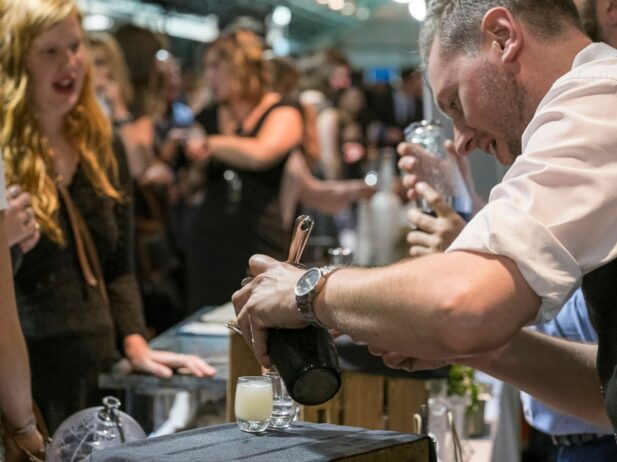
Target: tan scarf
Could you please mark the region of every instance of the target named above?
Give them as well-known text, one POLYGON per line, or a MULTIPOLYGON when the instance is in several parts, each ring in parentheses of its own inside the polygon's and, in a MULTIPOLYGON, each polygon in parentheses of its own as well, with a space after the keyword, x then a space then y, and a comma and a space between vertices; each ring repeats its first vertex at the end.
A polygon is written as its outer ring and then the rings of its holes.
POLYGON ((56 185, 67 211, 74 238, 79 261, 83 276, 88 285, 92 287, 98 287, 102 297, 107 305, 109 300, 104 279, 95 245, 86 223, 80 213, 73 201, 67 188, 62 182, 59 176, 56 180, 56 185))

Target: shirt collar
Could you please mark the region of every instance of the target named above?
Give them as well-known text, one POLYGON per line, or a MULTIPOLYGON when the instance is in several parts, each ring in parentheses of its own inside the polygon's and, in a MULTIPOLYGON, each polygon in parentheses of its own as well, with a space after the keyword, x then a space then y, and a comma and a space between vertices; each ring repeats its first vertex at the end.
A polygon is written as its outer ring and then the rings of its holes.
POLYGON ((589 45, 577 54, 573 62, 572 70, 580 66, 599 59, 610 58, 617 57, 617 49, 614 48, 602 42, 597 42, 589 45))

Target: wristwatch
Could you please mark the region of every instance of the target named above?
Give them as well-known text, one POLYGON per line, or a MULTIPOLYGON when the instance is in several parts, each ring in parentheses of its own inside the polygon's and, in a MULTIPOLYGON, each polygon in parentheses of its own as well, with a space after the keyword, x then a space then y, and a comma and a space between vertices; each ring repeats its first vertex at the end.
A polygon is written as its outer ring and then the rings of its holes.
POLYGON ((335 271, 341 268, 341 266, 332 265, 319 268, 311 268, 304 273, 297 282, 294 290, 298 309, 306 321, 312 325, 326 328, 315 315, 312 303, 318 291, 322 289, 327 277, 335 271))

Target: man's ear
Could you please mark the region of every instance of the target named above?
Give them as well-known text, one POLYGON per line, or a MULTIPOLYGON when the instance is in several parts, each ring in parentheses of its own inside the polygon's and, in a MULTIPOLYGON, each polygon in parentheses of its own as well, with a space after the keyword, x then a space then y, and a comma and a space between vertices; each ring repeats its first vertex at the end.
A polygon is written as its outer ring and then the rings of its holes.
POLYGON ((488 11, 485 15, 482 22, 481 29, 484 43, 487 44, 498 53, 502 62, 507 63, 515 61, 519 54, 523 44, 523 36, 520 22, 516 20, 508 9, 501 7, 497 7, 488 11))

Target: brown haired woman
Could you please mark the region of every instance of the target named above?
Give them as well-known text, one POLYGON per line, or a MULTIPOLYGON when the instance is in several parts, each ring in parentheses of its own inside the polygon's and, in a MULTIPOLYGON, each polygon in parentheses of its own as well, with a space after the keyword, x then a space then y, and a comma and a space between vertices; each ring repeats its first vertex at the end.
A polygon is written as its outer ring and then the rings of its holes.
POLYGON ((278 195, 285 163, 292 149, 301 143, 303 131, 302 115, 297 107, 282 100, 279 94, 267 91, 268 78, 259 40, 254 34, 242 30, 220 37, 206 52, 206 77, 212 89, 216 104, 204 110, 197 118, 208 134, 206 139, 189 142, 187 153, 197 162, 208 162, 205 175, 205 199, 198 209, 189 231, 186 271, 188 308, 193 310, 202 306, 227 303, 245 275, 248 258, 255 253, 263 253, 281 258, 285 256, 288 238, 283 226, 278 195))

